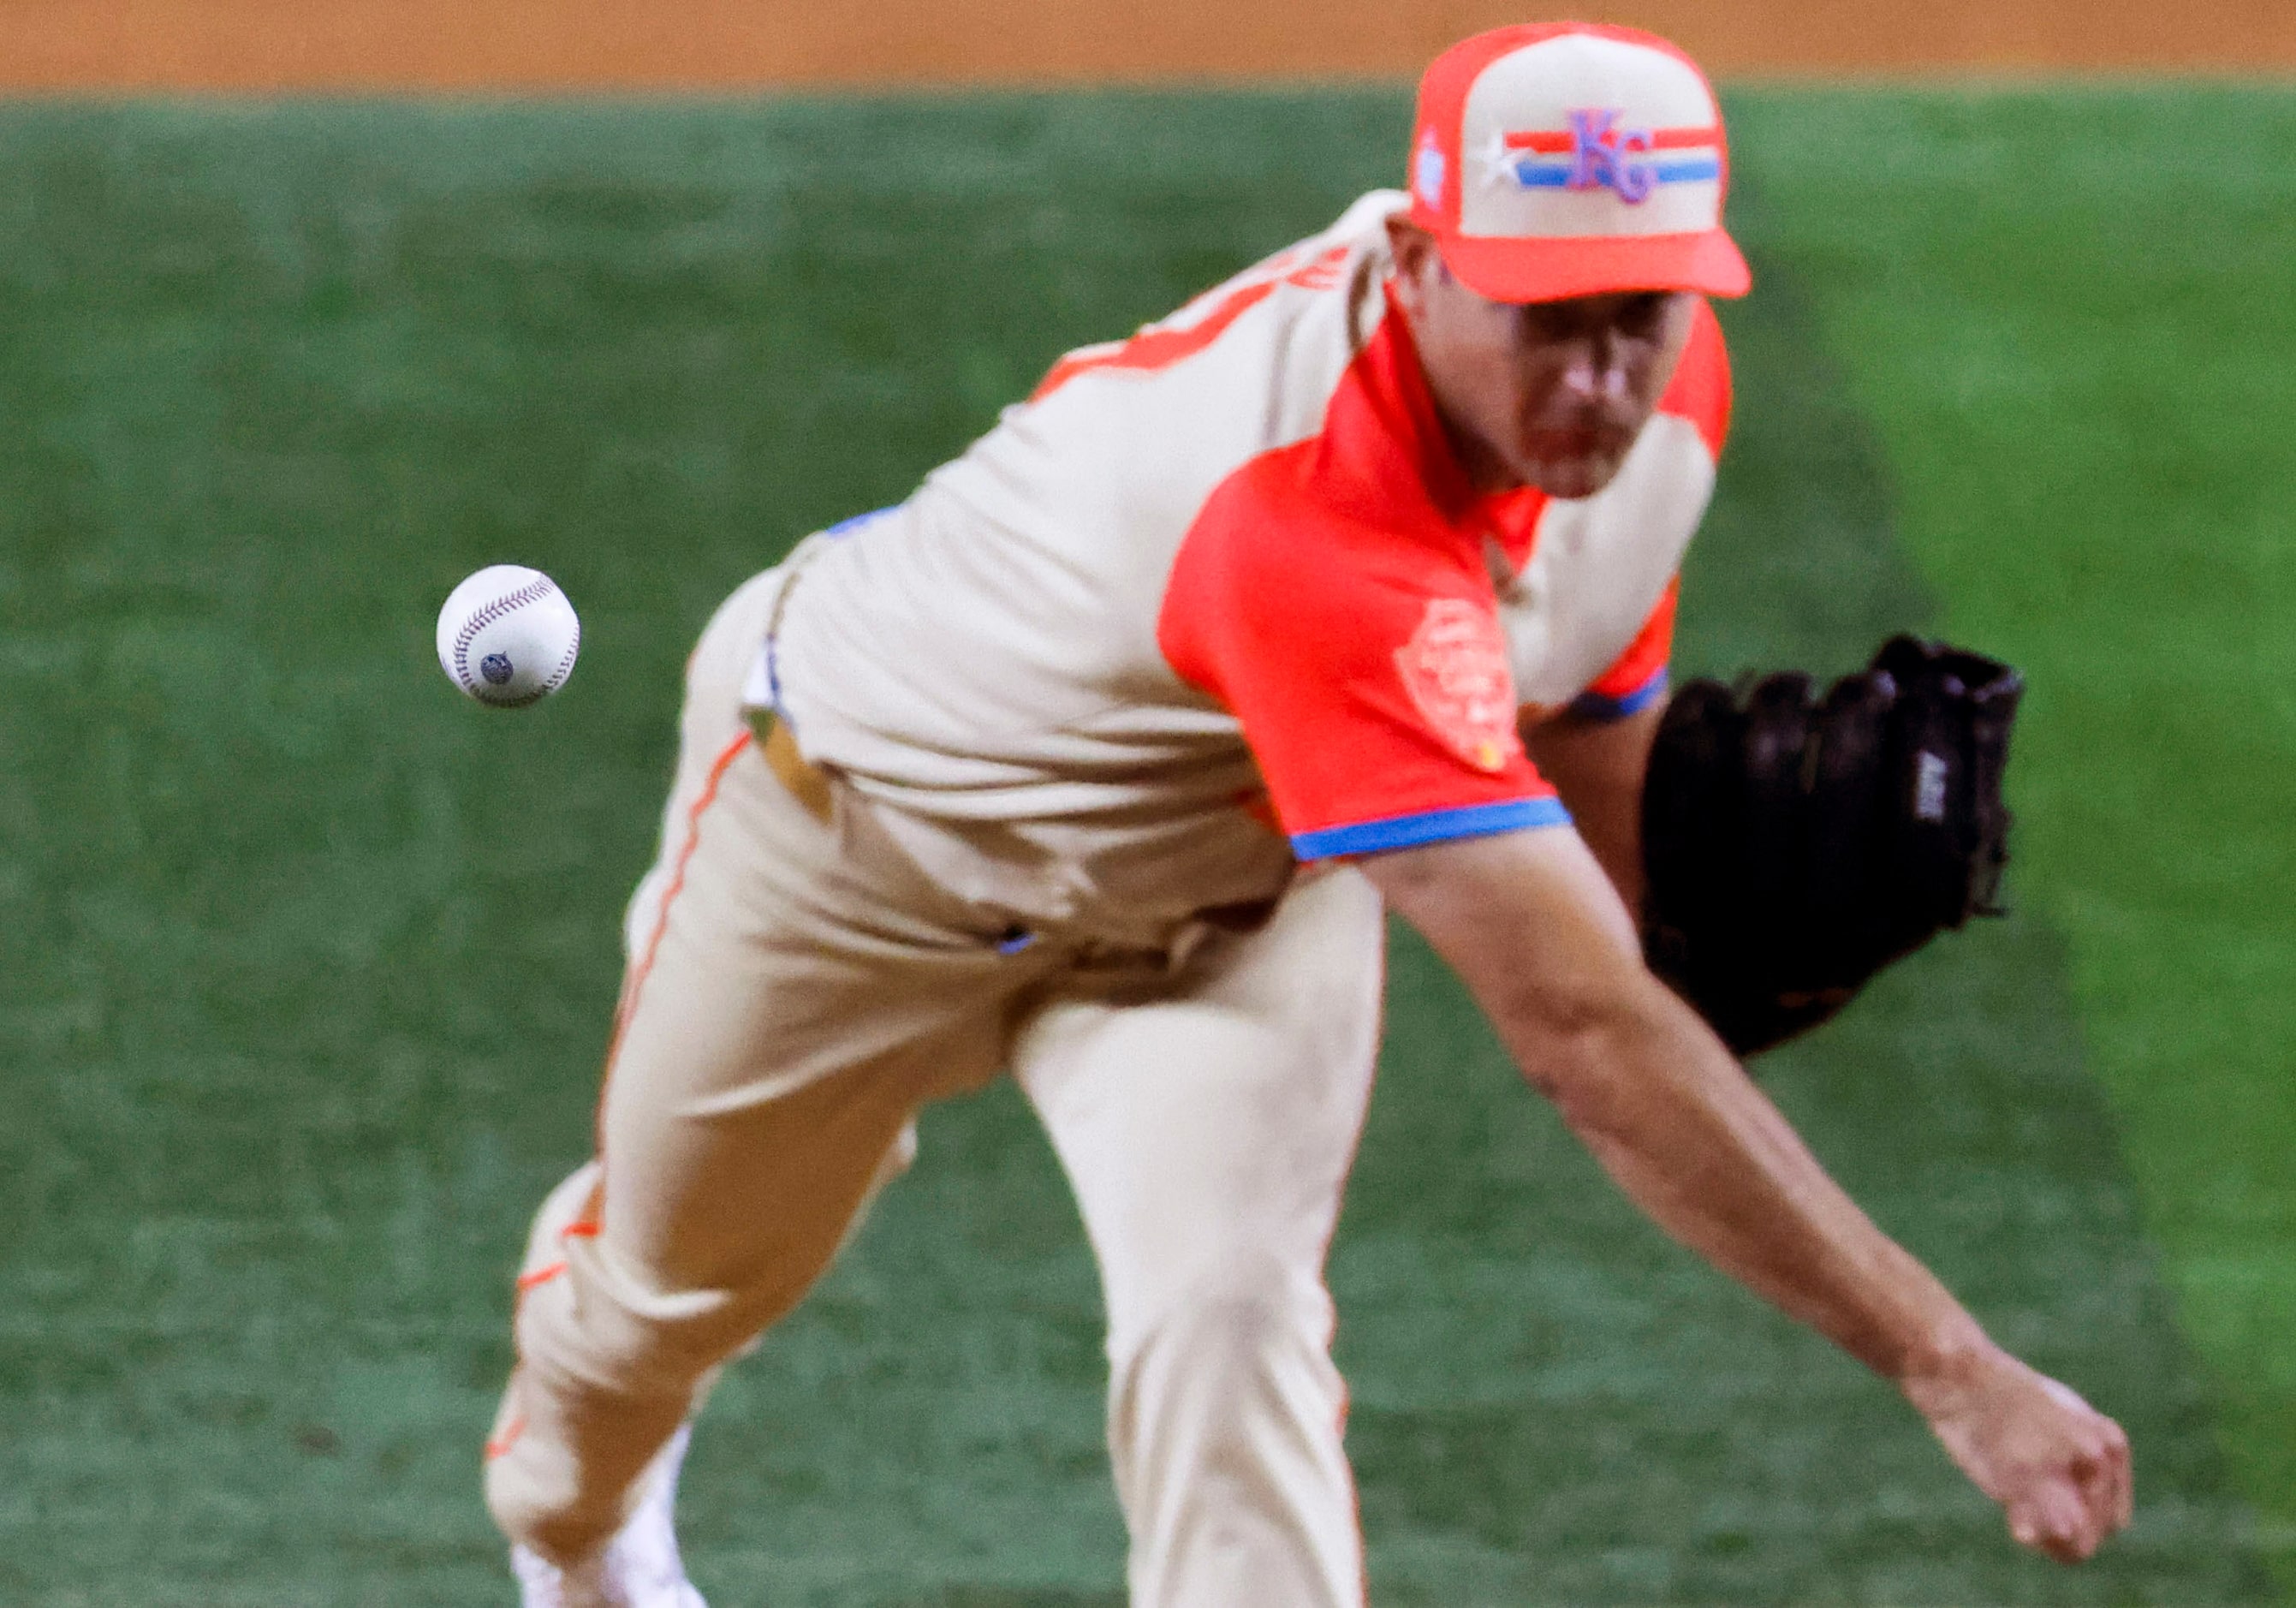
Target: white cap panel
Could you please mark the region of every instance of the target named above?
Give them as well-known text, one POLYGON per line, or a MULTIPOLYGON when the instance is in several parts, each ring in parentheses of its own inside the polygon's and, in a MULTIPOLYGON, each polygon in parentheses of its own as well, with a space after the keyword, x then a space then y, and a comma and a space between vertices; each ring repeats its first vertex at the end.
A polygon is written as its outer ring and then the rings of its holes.
POLYGON ((1637 44, 1589 35, 1564 35, 1502 55, 1481 71, 1468 93, 1462 119, 1461 233, 1465 235, 1530 237, 1636 236, 1705 231, 1719 224, 1721 162, 1718 138, 1693 145, 1658 145, 1658 135, 1718 128, 1719 111, 1697 70, 1670 53, 1637 44), (1537 150, 1509 136, 1549 135, 1537 150))

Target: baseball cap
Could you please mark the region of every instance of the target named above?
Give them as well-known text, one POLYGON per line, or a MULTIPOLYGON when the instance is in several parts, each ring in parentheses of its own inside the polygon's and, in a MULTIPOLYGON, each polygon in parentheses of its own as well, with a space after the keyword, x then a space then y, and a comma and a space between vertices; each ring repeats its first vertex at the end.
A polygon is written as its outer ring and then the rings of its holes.
POLYGON ((1751 288, 1751 271, 1720 222, 1728 165, 1723 122, 1712 88, 1694 62, 1669 41, 1636 29, 1574 21, 1503 28, 1477 35, 1448 49, 1431 64, 1420 85, 1411 166, 1411 218, 1435 235, 1450 272, 1488 300, 1526 302, 1626 291, 1682 290, 1734 298, 1751 288))

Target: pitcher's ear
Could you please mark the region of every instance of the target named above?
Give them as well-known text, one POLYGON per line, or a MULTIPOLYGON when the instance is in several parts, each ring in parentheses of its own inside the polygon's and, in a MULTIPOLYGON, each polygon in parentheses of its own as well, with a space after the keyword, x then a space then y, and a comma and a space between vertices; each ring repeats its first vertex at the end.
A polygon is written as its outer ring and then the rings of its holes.
POLYGON ((1449 277, 1434 235, 1403 214, 1389 217, 1386 223, 1394 265, 1394 283, 1405 308, 1416 315, 1422 305, 1430 282, 1449 277))
POLYGON ((1398 273, 1404 276, 1415 278, 1428 267, 1431 258, 1439 265, 1440 256, 1434 236, 1404 212, 1388 217, 1385 225, 1398 273))

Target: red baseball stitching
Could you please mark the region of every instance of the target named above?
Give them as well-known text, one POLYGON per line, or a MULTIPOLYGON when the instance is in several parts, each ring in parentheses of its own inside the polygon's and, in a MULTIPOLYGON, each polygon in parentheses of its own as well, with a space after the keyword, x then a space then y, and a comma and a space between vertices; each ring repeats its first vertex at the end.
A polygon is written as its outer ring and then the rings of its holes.
MULTIPOLYGON (((555 585, 545 576, 495 599, 472 614, 458 631, 454 646, 454 663, 458 684, 467 692, 473 691, 466 653, 477 634, 488 625, 509 613, 559 591, 555 585)), ((580 624, 578 617, 573 638, 555 671, 533 693, 514 700, 486 699, 500 707, 522 707, 555 690, 570 672, 580 645, 580 624)))

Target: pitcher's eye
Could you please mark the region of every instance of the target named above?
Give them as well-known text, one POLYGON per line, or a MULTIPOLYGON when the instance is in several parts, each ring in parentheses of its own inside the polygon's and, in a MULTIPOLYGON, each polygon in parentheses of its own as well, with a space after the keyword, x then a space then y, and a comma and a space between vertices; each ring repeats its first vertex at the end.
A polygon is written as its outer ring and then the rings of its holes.
POLYGON ((1653 291, 1635 294, 1628 299, 1621 308, 1619 322, 1621 328, 1638 335, 1651 333, 1660 322, 1669 300, 1667 293, 1653 291))

